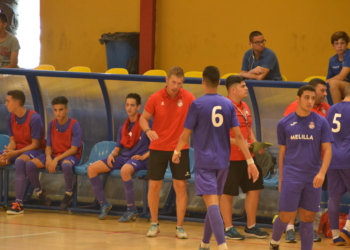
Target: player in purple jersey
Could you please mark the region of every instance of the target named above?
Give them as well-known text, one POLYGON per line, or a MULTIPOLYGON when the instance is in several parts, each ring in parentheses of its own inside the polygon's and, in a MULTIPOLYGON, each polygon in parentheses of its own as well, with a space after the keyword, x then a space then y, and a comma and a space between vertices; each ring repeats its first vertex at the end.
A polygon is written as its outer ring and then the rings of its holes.
POLYGON ((332 150, 331 143, 333 139, 329 125, 326 119, 316 113, 311 111, 315 101, 315 88, 310 85, 304 85, 298 89, 297 96, 298 106, 296 111, 292 113, 280 120, 277 127, 278 141, 280 146, 279 159, 279 189, 280 193, 279 211, 279 215, 274 223, 270 248, 275 250, 279 250, 280 240, 282 235, 285 230, 288 223, 295 215, 299 209, 301 221, 299 230, 300 234, 302 250, 311 250, 313 245, 314 239, 313 222, 318 211, 321 198, 321 187, 325 177, 332 155, 332 150), (321 151, 323 151, 323 157, 321 160, 321 151))
POLYGON ((74 174, 73 169, 80 161, 82 154, 82 144, 83 134, 79 122, 67 116, 69 110, 68 106, 68 99, 63 96, 58 96, 53 99, 51 103, 55 119, 49 123, 47 133, 47 143, 45 153, 38 156, 34 159, 26 163, 26 172, 29 180, 34 188, 35 193, 39 198, 41 205, 48 206, 51 204, 51 199, 47 197, 45 190, 41 188, 38 168, 44 169, 45 168, 51 173, 56 173, 56 168, 62 170, 66 188, 66 191, 63 199, 60 205, 60 210, 66 210, 71 203, 73 199, 74 174))
POLYGON ((230 162, 230 129, 232 128, 236 139, 236 143, 241 149, 247 160, 249 177, 255 181, 258 179, 259 173, 249 152, 246 142, 241 133, 234 108, 231 101, 217 93, 217 88, 220 83, 220 74, 218 69, 213 66, 209 66, 204 69, 202 84, 205 95, 192 102, 185 121, 184 129, 173 155, 172 160, 175 163, 180 163, 181 150, 188 142, 191 133, 193 132, 194 158, 195 179, 196 187, 196 194, 203 197, 207 208, 207 215, 205 220, 204 233, 203 239, 199 248, 201 250, 209 249, 210 237, 214 234, 220 250, 227 249, 224 232, 222 227, 223 223, 220 213, 219 206, 219 196, 222 195, 225 182, 227 175, 230 162))
POLYGON ((333 155, 327 175, 328 181, 328 194, 329 198, 328 205, 329 218, 331 227, 334 244, 338 246, 347 244, 350 244, 350 210, 345 226, 340 233, 339 228, 339 206, 342 195, 347 192, 350 192, 350 118, 349 114, 350 106, 350 86, 348 85, 345 90, 345 97, 343 101, 332 106, 328 112, 327 117, 326 117, 332 129, 334 140, 332 147, 333 155))
MULTIPOLYGON (((138 214, 138 212, 134 202, 134 184, 131 175, 140 170, 146 170, 148 162, 150 141, 140 127, 139 121, 141 114, 138 112, 141 107, 141 97, 135 93, 129 93, 126 98, 125 107, 128 117, 124 124, 120 126, 117 137, 116 146, 107 159, 100 160, 92 164, 88 167, 88 175, 93 189, 101 208, 99 219, 104 219, 107 215, 112 206, 106 199, 104 193, 102 183, 98 174, 109 172, 116 169, 120 169, 122 179, 124 184, 127 206, 127 211, 118 222, 127 222, 135 219, 138 214)), ((150 129, 152 126, 151 121, 149 123, 150 129)))

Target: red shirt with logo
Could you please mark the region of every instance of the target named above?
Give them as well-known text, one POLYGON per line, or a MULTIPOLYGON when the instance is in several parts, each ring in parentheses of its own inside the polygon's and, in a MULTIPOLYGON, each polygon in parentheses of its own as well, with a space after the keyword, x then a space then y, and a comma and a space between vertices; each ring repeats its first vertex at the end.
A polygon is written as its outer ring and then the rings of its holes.
MULTIPOLYGON (((158 91, 150 96, 145 106, 145 110, 149 113, 153 115, 153 125, 152 130, 156 132, 159 138, 151 142, 149 148, 153 150, 172 151, 176 148, 177 144, 182 133, 184 129, 183 127, 189 108, 191 104, 195 99, 194 95, 188 91, 184 89, 180 89, 177 96, 173 99, 170 97, 166 91, 166 87, 163 89, 158 91)), ((190 148, 187 143, 184 149, 190 148)))
MULTIPOLYGON (((240 124, 240 129, 244 139, 248 142, 246 143, 252 143, 252 132, 251 127, 252 123, 252 119, 248 105, 245 102, 241 101, 240 103, 236 103, 228 97, 226 98, 230 99, 235 107, 236 111, 237 118, 240 124)), ((235 145, 231 145, 230 161, 239 161, 246 160, 243 153, 242 152, 239 147, 235 145)), ((232 130, 230 130, 230 137, 234 139, 234 135, 232 130)), ((252 152, 251 154, 252 158, 254 155, 252 152)))
MULTIPOLYGON (((322 103, 318 105, 314 105, 314 106, 312 109, 312 111, 324 117, 326 117, 326 115, 330 107, 329 103, 323 102, 322 103)), ((294 101, 287 107, 283 115, 284 116, 286 116, 293 112, 295 112, 298 106, 298 102, 296 101, 294 101)))

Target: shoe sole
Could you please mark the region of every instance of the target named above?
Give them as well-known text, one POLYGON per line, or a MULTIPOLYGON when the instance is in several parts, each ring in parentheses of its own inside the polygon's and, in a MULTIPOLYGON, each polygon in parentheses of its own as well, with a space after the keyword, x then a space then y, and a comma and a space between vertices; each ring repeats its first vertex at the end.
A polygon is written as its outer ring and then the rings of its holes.
POLYGON ((111 209, 113 206, 110 206, 110 207, 107 211, 105 215, 102 217, 97 218, 100 220, 106 219, 105 218, 107 217, 108 213, 111 209))
POLYGON ((346 242, 338 242, 333 244, 336 246, 342 246, 346 245, 346 242))
POLYGON ((297 241, 295 240, 288 240, 287 242, 287 240, 284 242, 289 243, 297 243, 297 241))
POLYGON ((345 233, 341 232, 340 232, 339 236, 345 240, 347 244, 350 244, 350 239, 345 233))
POLYGON ((137 214, 136 214, 133 216, 128 220, 124 221, 118 220, 120 222, 124 223, 128 222, 135 221, 137 216, 139 215, 137 214))
POLYGON ((227 236, 225 236, 226 239, 231 240, 243 240, 246 238, 234 238, 227 236))
POLYGON ((254 234, 250 234, 245 232, 246 237, 254 238, 263 239, 269 237, 269 235, 263 236, 259 236, 254 234))
POLYGON ((146 237, 153 238, 151 237, 156 237, 158 233, 159 235, 160 231, 160 230, 154 235, 148 235, 147 233, 146 237))
POLYGON ((176 238, 181 239, 188 239, 188 237, 178 237, 176 234, 175 236, 176 238))
POLYGON ((318 240, 314 240, 314 242, 321 242, 321 239, 316 239, 318 240))
POLYGON ((10 215, 24 214, 23 213, 25 212, 23 210, 19 212, 15 212, 8 210, 5 212, 10 215))

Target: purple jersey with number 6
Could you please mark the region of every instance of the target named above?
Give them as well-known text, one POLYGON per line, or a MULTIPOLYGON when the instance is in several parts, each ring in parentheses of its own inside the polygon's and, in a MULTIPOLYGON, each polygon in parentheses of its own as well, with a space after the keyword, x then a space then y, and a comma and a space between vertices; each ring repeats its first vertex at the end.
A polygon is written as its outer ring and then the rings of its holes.
POLYGON ((218 94, 207 94, 192 102, 186 118, 184 127, 193 131, 194 162, 194 167, 204 169, 223 169, 229 167, 230 159, 230 129, 239 125, 236 115, 236 112, 230 100, 218 94))
POLYGON ((291 181, 312 182, 313 179, 318 172, 321 166, 321 157, 322 143, 332 142, 333 138, 329 124, 325 118, 313 112, 309 115, 305 117, 301 117, 296 114, 296 112, 294 112, 280 120, 277 127, 278 141, 278 145, 285 145, 286 147, 285 155, 283 163, 283 179, 291 181))
POLYGON ((334 143, 332 145, 332 159, 330 164, 329 169, 349 169, 350 167, 350 106, 350 102, 341 102, 332 106, 329 110, 326 117, 329 124, 330 124, 334 139, 334 143))

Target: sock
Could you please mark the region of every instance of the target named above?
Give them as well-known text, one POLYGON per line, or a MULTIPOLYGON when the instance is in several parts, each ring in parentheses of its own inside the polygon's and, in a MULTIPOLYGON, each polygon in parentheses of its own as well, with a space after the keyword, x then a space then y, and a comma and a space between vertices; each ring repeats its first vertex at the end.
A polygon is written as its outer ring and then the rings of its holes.
POLYGON ((66 188, 66 192, 72 192, 73 190, 73 182, 74 178, 73 167, 71 163, 63 163, 61 164, 64 180, 65 180, 66 188))
POLYGON ((229 226, 231 227, 227 227, 226 226, 225 231, 227 231, 234 226, 229 226))
POLYGON ((281 240, 282 235, 285 230, 288 223, 284 223, 279 219, 281 218, 277 217, 273 225, 272 240, 274 240, 274 242, 279 242, 277 243, 272 243, 275 244, 279 244, 280 238, 281 240))
POLYGON ((255 227, 256 224, 252 224, 254 225, 248 227, 248 229, 253 229, 251 228, 255 227))
POLYGON ((222 229, 223 223, 219 208, 219 206, 217 205, 212 205, 207 208, 207 217, 209 214, 210 225, 216 240, 219 246, 224 243, 226 243, 224 232, 222 229))
POLYGON ((227 244, 225 243, 223 243, 218 246, 219 248, 219 250, 226 250, 227 248, 227 244))
POLYGON ((204 230, 202 242, 205 244, 207 244, 208 246, 204 248, 208 248, 209 246, 209 243, 212 236, 212 230, 209 217, 208 212, 205 218, 204 229, 204 230))
POLYGON ((67 195, 72 196, 73 192, 65 192, 67 195))
POLYGON ((99 176, 94 176, 96 177, 90 178, 90 181, 94 192, 97 199, 100 204, 100 205, 104 205, 108 203, 105 197, 105 195, 103 189, 101 180, 99 176))
POLYGON ((134 183, 132 179, 131 179, 127 181, 122 182, 124 183, 125 196, 126 196, 127 207, 132 211, 136 209, 134 202, 134 183))
POLYGON ((332 231, 332 236, 333 238, 339 236, 340 232, 339 228, 338 230, 333 230, 332 228, 331 233, 332 231))
POLYGON ((336 195, 338 196, 329 197, 328 206, 328 213, 331 229, 337 230, 338 228, 339 230, 339 220, 340 202, 342 195, 336 195))
POLYGON ((22 205, 23 205, 23 201, 26 189, 27 180, 26 177, 26 162, 21 159, 16 159, 15 162, 15 184, 16 202, 17 202, 22 205))
POLYGON ((295 229, 294 225, 288 224, 286 230, 287 231, 291 229, 295 231, 295 229))
POLYGON ((39 179, 39 174, 38 169, 35 163, 31 161, 28 161, 26 164, 26 170, 27 176, 31 184, 34 188, 36 193, 40 192, 41 191, 41 187, 39 179))
POLYGON ((200 243, 201 248, 209 248, 209 244, 201 242, 201 245, 200 243))
POLYGON ((39 196, 42 192, 43 191, 39 188, 40 189, 36 189, 34 190, 37 195, 39 196))
POLYGON ((301 221, 300 223, 299 232, 301 243, 301 249, 304 250, 312 250, 313 243, 314 241, 314 237, 313 222, 305 222, 301 221))

